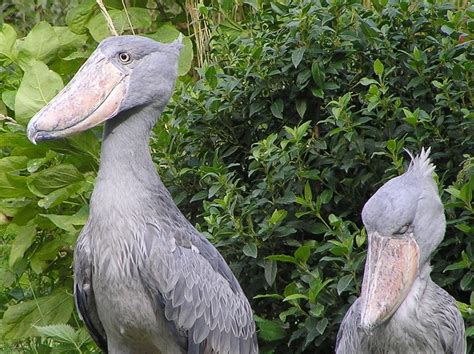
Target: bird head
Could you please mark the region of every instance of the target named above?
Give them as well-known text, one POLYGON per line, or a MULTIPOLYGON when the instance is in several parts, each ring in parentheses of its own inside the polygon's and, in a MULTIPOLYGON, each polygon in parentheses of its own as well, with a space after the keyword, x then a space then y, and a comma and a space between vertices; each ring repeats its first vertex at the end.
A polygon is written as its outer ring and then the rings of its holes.
POLYGON ((437 187, 432 175, 434 168, 429 159, 429 150, 423 150, 419 155, 413 158, 406 173, 390 180, 381 187, 368 201, 365 205, 362 212, 362 218, 368 234, 368 251, 364 274, 361 297, 361 318, 360 327, 369 332, 388 320, 395 312, 405 299, 424 265, 429 263, 430 256, 443 239, 446 225, 443 206, 439 196, 437 187))
POLYGON ((107 120, 112 119, 121 112, 137 107, 149 105, 164 107, 172 94, 177 76, 178 61, 180 50, 183 46, 181 42, 181 37, 169 44, 163 44, 146 37, 136 36, 120 36, 108 38, 102 41, 92 55, 83 65, 66 87, 31 119, 27 129, 29 139, 34 143, 44 140, 66 137, 74 133, 89 129, 107 120))

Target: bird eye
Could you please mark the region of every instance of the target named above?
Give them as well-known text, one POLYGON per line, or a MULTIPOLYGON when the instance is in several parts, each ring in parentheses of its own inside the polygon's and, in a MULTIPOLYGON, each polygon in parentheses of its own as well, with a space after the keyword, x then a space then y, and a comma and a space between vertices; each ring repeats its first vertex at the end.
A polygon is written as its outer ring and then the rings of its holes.
POLYGON ((410 224, 406 224, 403 226, 398 230, 393 234, 399 235, 402 235, 406 233, 407 232, 409 227, 410 227, 410 224))
POLYGON ((129 54, 125 52, 122 52, 118 54, 119 60, 123 63, 129 63, 131 60, 131 58, 129 54))

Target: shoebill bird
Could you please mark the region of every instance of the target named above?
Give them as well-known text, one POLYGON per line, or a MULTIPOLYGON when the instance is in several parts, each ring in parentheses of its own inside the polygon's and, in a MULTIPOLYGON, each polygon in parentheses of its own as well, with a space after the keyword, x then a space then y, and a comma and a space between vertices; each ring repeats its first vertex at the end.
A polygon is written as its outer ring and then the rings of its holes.
POLYGON ((390 180, 377 191, 363 207, 362 218, 368 234, 368 250, 361 295, 350 308, 343 320, 337 338, 336 350, 337 354, 394 353, 406 354, 411 353, 437 354, 444 353, 460 354, 465 352, 464 324, 454 298, 432 281, 430 275, 430 256, 443 239, 446 225, 443 208, 432 173, 434 168, 429 159, 429 151, 423 151, 413 159, 406 173, 390 180))
POLYGON ((121 36, 105 39, 98 47, 67 86, 47 105, 33 117, 28 126, 28 138, 34 143, 50 139, 62 138, 105 122, 99 172, 90 203, 90 216, 78 239, 74 257, 75 299, 78 310, 92 337, 104 352, 119 353, 258 353, 255 326, 250 305, 232 271, 218 252, 188 221, 178 209, 156 172, 148 147, 150 132, 174 90, 181 40, 168 44, 162 44, 148 38, 137 36, 121 36))

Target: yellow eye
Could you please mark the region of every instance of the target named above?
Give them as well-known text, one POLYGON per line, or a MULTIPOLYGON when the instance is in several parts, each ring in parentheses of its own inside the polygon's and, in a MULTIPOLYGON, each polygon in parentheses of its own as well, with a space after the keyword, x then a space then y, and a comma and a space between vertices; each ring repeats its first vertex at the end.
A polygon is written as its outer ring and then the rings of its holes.
POLYGON ((129 54, 125 52, 122 52, 118 54, 119 60, 123 63, 129 63, 131 60, 131 58, 129 54))

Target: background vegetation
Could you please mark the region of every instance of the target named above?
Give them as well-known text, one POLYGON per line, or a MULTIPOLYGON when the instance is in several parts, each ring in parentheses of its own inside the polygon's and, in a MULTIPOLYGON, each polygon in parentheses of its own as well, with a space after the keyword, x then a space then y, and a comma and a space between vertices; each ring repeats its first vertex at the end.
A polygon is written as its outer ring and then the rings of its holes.
MULTIPOLYGON (((473 36, 474 9, 468 2, 375 0, 281 1, 229 1, 225 0, 125 1, 134 30, 165 42, 174 39, 179 31, 188 36, 180 65, 181 75, 174 98, 156 128, 151 145, 158 170, 182 211, 218 248, 231 265, 251 301, 256 316, 262 353, 328 353, 334 349, 335 336, 343 315, 359 294, 366 246, 366 234, 359 216, 364 203, 384 182, 405 170, 407 157, 403 147, 415 152, 430 145, 448 221, 446 237, 432 259, 434 280, 455 297, 465 318, 470 353, 474 342, 474 235, 472 192, 474 188, 473 36)), ((97 45, 110 32, 94 0, 14 0, 0 5, 3 24, 0 28, 0 337, 1 352, 90 352, 95 350, 75 311, 72 296, 72 252, 78 234, 87 219, 88 203, 99 163, 100 129, 65 140, 33 146, 26 138, 25 125, 33 115, 64 86, 97 45)), ((130 26, 120 0, 104 1, 120 33, 130 33, 130 26)))

